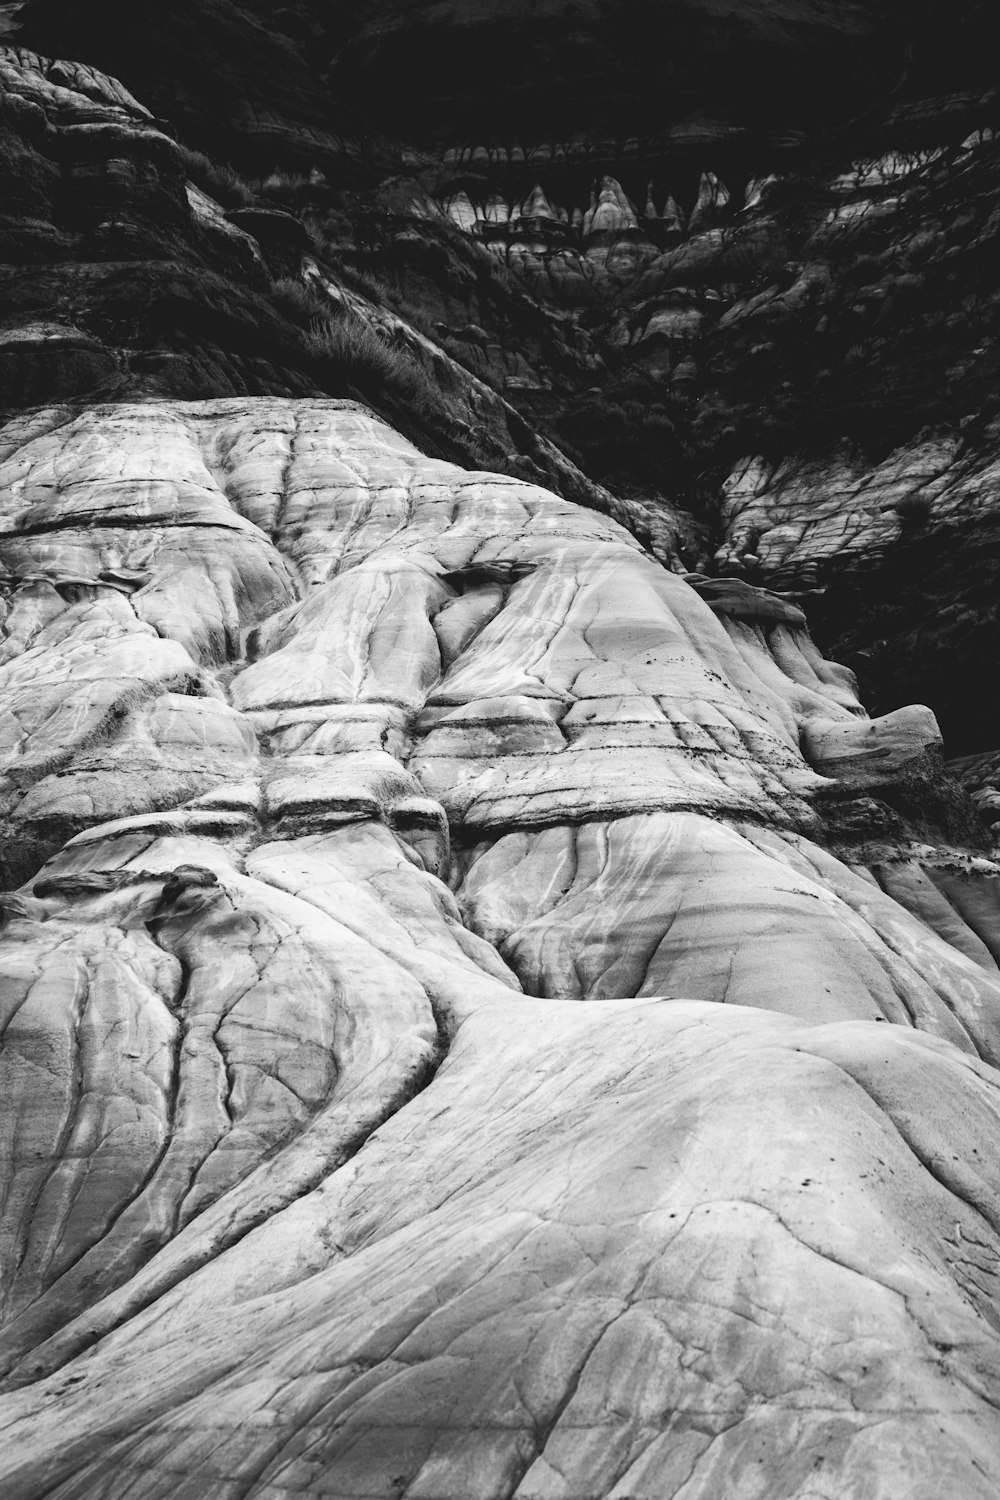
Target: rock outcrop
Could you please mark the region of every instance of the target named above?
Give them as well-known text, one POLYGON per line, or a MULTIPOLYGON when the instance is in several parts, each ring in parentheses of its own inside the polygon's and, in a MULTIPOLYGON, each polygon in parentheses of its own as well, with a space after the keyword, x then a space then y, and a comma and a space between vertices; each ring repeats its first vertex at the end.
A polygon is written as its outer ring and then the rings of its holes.
POLYGON ((1000 1251, 996 1154, 1000 986, 995 935, 1000 869, 954 844, 918 842, 897 799, 942 785, 937 729, 926 710, 869 721, 848 673, 821 659, 794 604, 745 583, 671 574, 614 522, 524 482, 432 461, 355 403, 262 399, 38 410, 4 431, 4 832, 9 885, 0 953, 4 976, 3 1479, 11 1497, 238 1495, 698 1496, 829 1493, 990 1496, 996 1487, 997 1333, 990 1289, 1000 1251), (885 806, 881 840, 851 841, 849 812, 885 806))
MULTIPOLYGON (((387 72, 374 92, 369 79, 406 39, 408 76, 425 93, 428 75, 413 62, 433 34, 486 52, 507 81, 525 66, 523 34, 513 70, 488 39, 512 23, 487 4, 469 15, 441 6, 432 27, 422 7, 320 17, 305 3, 263 19, 255 6, 174 7, 169 38, 157 17, 135 17, 111 0, 85 15, 54 0, 33 0, 19 9, 5 74, 16 74, 9 198, 14 207, 0 376, 8 406, 72 399, 330 394, 363 400, 435 455, 539 482, 612 512, 660 556, 701 572, 749 559, 755 583, 826 591, 809 616, 822 648, 857 671, 871 709, 883 714, 914 698, 933 707, 956 754, 1000 744, 1000 720, 975 686, 998 650, 990 579, 996 545, 955 511, 912 497, 899 523, 852 529, 841 550, 826 536, 822 582, 767 571, 783 546, 757 553, 722 523, 727 480, 758 456, 778 478, 777 509, 804 483, 822 514, 837 516, 845 479, 874 495, 890 466, 917 471, 930 448, 956 461, 937 476, 951 492, 995 463, 997 94, 981 67, 977 12, 950 22, 945 39, 930 12, 884 32, 868 12, 736 10, 726 23, 757 38, 743 53, 693 5, 683 49, 651 67, 739 52, 749 101, 724 70, 702 83, 693 116, 677 93, 655 92, 656 127, 625 129, 614 78, 641 22, 634 15, 599 52, 616 129, 599 126, 598 95, 568 88, 611 10, 601 0, 557 59, 538 47, 559 127, 531 123, 507 83, 484 132, 466 111, 460 141, 435 139, 426 110, 406 112, 407 143, 385 140, 387 72), (301 294, 302 257, 315 264, 351 326, 318 343, 311 323, 332 309, 285 297, 288 282, 301 294), (837 100, 796 97, 786 59, 812 57, 822 34, 824 72, 839 79, 837 100), (46 63, 45 46, 77 47, 122 71, 129 88, 76 63, 46 63), (871 107, 853 116, 826 42, 864 61, 849 73, 871 107), (709 104, 718 89, 748 105, 744 125, 709 104), (373 100, 367 125, 343 112, 351 88, 373 100), (948 628, 928 633, 922 622, 927 601, 948 628), (773 64, 785 83, 761 87, 773 64), (203 49, 181 45, 202 27, 203 49)), ((529 22, 539 36, 566 19, 555 2, 529 22)), ((439 98, 450 109, 469 82, 454 68, 439 98)))
POLYGON ((796 1, 671 7, 672 46, 648 46, 660 9, 613 0, 465 5, 191 3, 151 12, 115 1, 28 0, 0 10, 0 288, 0 1493, 8 1500, 745 1500, 993 1500, 1000 1489, 1000 752, 1000 716, 989 694, 997 650, 997 91, 982 62, 983 6, 951 19, 796 1))
MULTIPOLYGON (((528 425, 497 389, 453 356, 470 345, 445 337, 446 346, 376 300, 316 254, 321 250, 302 220, 259 201, 241 179, 178 143, 116 80, 82 65, 45 58, 19 46, 0 46, 0 169, 5 175, 7 213, 0 229, 0 282, 5 296, 0 332, 0 413, 59 399, 90 402, 134 396, 303 395, 328 391, 371 399, 398 425, 417 431, 443 455, 537 479, 627 521, 661 557, 669 553, 672 527, 639 503, 619 499, 587 478, 554 443, 528 425), (213 191, 240 204, 228 209, 190 178, 198 172, 213 191)), ((537 385, 525 360, 511 355, 511 368, 537 385)))
MULTIPOLYGON (((932 136, 876 151, 845 134, 820 156, 803 147, 764 176, 730 150, 728 167, 694 173, 677 157, 621 158, 587 209, 579 178, 565 167, 456 162, 477 218, 464 230, 532 291, 598 333, 605 371, 554 420, 555 435, 613 490, 633 485, 669 490, 712 534, 688 533, 679 548, 687 566, 739 573, 766 587, 811 595, 810 618, 822 644, 857 670, 873 707, 887 712, 913 696, 933 704, 956 751, 987 749, 1000 741, 1000 723, 975 686, 998 651, 992 589, 996 550, 992 476, 997 462, 995 370, 997 292, 991 250, 996 237, 1000 150, 989 124, 970 132, 940 112, 932 136), (528 173, 537 174, 557 217, 526 230, 512 208, 528 173), (510 206, 500 225, 479 220, 479 201, 507 179, 510 206), (673 484, 656 475, 653 454, 673 484), (591 232, 599 201, 602 230, 591 232)), ((980 118, 992 120, 996 104, 983 97, 980 118)))

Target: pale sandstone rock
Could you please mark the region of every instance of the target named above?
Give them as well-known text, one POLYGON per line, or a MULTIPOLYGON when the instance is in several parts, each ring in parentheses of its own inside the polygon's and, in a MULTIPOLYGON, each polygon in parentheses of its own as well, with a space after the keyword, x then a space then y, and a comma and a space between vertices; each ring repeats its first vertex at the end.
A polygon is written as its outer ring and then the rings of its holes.
POLYGON ((553 220, 566 219, 565 211, 560 214, 553 206, 541 185, 536 183, 529 196, 524 202, 521 212, 523 217, 541 219, 553 220))
POLYGON ((859 790, 869 789, 896 778, 922 760, 930 749, 941 749, 943 742, 936 720, 930 710, 921 706, 909 706, 876 719, 850 723, 814 721, 803 731, 803 748, 813 766, 822 773, 859 790))
POLYGON ((686 227, 685 218, 673 195, 668 195, 661 217, 669 230, 678 235, 683 233, 686 227))
POLYGON ((966 964, 956 966, 921 924, 848 874, 810 866, 773 839, 768 846, 689 815, 656 814, 507 837, 476 853, 460 892, 473 925, 496 945, 530 993, 589 999, 674 992, 728 1004, 757 1004, 766 989, 769 1007, 807 1020, 866 1018, 914 1024, 963 1046, 1000 1059, 995 1008, 996 980, 966 964), (824 980, 820 990, 808 981, 809 968, 822 968, 824 980))
POLYGON ((404 1479, 416 1494, 560 1496, 765 1493, 815 1494, 817 1470, 856 1494, 884 1493, 990 1495, 995 1481, 995 1340, 978 1283, 996 1240, 980 1209, 995 1186, 994 1166, 970 1153, 996 1121, 995 1089, 974 1062, 920 1034, 853 1022, 808 1028, 785 1018, 689 1002, 599 1007, 536 1002, 521 1020, 489 1004, 465 1021, 432 1088, 395 1117, 350 1167, 204 1271, 110 1337, 81 1367, 82 1385, 56 1376, 6 1401, 8 1493, 23 1497, 40 1473, 55 1495, 176 1494, 188 1475, 205 1496, 231 1495, 234 1482, 270 1498, 306 1482, 338 1496, 388 1493, 404 1479), (922 1163, 938 1159, 942 1132, 960 1149, 932 1180, 922 1163), (931 1125, 912 1102, 934 1090, 938 1120, 931 1125), (48 1420, 58 1420, 60 1443, 43 1451, 48 1420), (128 1390, 127 1425, 113 1394, 128 1390))
POLYGON ((989 970, 996 965, 995 951, 1000 947, 997 938, 997 889, 990 900, 989 885, 981 873, 969 881, 947 880, 947 896, 917 860, 903 860, 875 866, 873 872, 886 892, 917 916, 953 946, 964 952, 989 970), (962 901, 962 885, 968 886, 968 899, 962 901), (977 924, 974 913, 977 908, 981 920, 977 924), (978 935, 981 924, 984 935, 978 935))
POLYGON ((614 279, 625 279, 636 275, 655 256, 655 248, 642 231, 635 208, 616 179, 605 175, 592 198, 591 205, 582 219, 582 243, 585 256, 614 279))
POLYGON ((724 211, 730 200, 730 192, 712 171, 701 174, 696 202, 689 219, 688 228, 693 233, 711 225, 724 211))
MULTIPOLYGON (((992 1497, 996 1490, 1000 1349, 989 1285, 999 1260, 997 868, 986 860, 904 848, 854 871, 823 847, 822 797, 878 789, 937 751, 925 709, 869 721, 849 673, 822 660, 794 603, 741 582, 667 573, 618 524, 529 484, 433 461, 351 402, 260 400, 136 405, 30 415, 5 433, 0 552, 9 597, 0 670, 8 857, 22 888, 3 899, 4 1109, 0 1449, 4 1496, 73 1500, 412 1495, 415 1500, 650 1500, 992 1497)), ((757 500, 763 467, 739 492, 757 500)))
POLYGON ((460 192, 448 201, 446 208, 447 215, 457 227, 467 232, 473 232, 480 218, 466 192, 460 192))
POLYGON ((56 120, 76 125, 109 122, 143 128, 153 128, 154 122, 149 110, 137 101, 118 80, 84 64, 72 61, 47 59, 23 47, 2 45, 0 49, 0 73, 5 91, 28 101, 56 120))
POLYGON ((744 460, 723 484, 723 511, 728 535, 716 558, 722 569, 766 578, 769 586, 782 588, 810 584, 828 577, 833 565, 850 567, 872 562, 898 541, 906 526, 964 523, 988 511, 998 478, 998 465, 991 457, 964 452, 959 437, 947 434, 897 450, 874 468, 858 459, 842 459, 820 465, 788 460, 773 474, 760 458, 744 460))

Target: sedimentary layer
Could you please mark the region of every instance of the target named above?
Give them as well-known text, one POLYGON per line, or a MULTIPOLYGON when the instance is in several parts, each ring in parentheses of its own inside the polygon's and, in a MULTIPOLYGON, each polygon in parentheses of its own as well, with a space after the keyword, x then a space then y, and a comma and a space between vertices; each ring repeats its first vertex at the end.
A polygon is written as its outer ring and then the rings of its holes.
POLYGON ((4 1212, 2 1466, 5 1493, 26 1500, 319 1495, 434 1500, 645 1497, 992 1496, 997 1488, 998 1061, 997 866, 962 838, 962 795, 946 781, 934 715, 917 706, 869 719, 850 673, 823 660, 794 601, 745 582, 668 571, 614 520, 524 481, 432 460, 356 402, 260 398, 35 409, 3 430, 1 555, 5 613, 0 688, 4 857, 4 1212))

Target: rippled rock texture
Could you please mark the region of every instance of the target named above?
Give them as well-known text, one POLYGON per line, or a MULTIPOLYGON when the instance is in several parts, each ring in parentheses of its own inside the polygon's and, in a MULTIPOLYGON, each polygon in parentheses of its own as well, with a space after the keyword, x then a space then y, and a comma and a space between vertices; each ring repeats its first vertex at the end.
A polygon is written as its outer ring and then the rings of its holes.
POLYGON ((0 1492, 24 1500, 720 1500, 992 1500, 1000 1489, 998 1073, 1000 1062, 1000 723, 989 692, 996 655, 997 91, 973 55, 982 15, 898 17, 880 5, 673 6, 674 46, 645 46, 649 8, 605 0, 520 6, 176 4, 164 10, 30 0, 0 10, 0 177, 4 191, 0 567, 0 1492), (862 674, 867 694, 811 641, 802 611, 862 674))
POLYGON ((611 175, 595 161, 596 179, 553 149, 466 148, 453 154, 438 202, 453 222, 543 302, 563 307, 592 331, 605 373, 553 419, 555 437, 612 490, 637 483, 666 494, 701 523, 700 535, 675 528, 686 563, 809 597, 810 620, 825 648, 856 669, 872 706, 884 711, 915 697, 932 704, 956 753, 990 749, 1000 740, 1000 720, 975 686, 996 660, 998 641, 994 593, 997 547, 993 476, 998 462, 996 237, 1000 226, 1000 143, 994 133, 997 105, 983 98, 977 130, 932 109, 919 131, 883 119, 864 145, 844 132, 825 147, 777 153, 705 142, 699 161, 624 149, 611 175))
POLYGON ((533 5, 288 5, 184 0, 163 13, 113 1, 28 0, 11 14, 1 76, 0 168, 11 221, 0 288, 13 313, 0 330, 0 401, 7 411, 52 401, 331 395, 363 400, 434 456, 540 483, 624 522, 660 559, 808 595, 811 625, 825 652, 855 669, 873 712, 929 702, 955 755, 993 750, 1000 741, 1000 712, 980 685, 1000 650, 993 581, 999 554, 990 475, 997 462, 999 103, 984 41, 986 8, 805 5, 795 0, 719 8, 705 0, 669 7, 670 46, 645 45, 660 10, 619 0, 533 5))
MULTIPOLYGON (((0 180, 5 210, 0 229, 0 410, 4 415, 53 400, 88 402, 126 398, 333 394, 370 400, 397 426, 419 435, 438 455, 531 478, 627 521, 663 556, 671 529, 646 509, 615 497, 585 476, 550 440, 527 424, 501 394, 433 338, 381 303, 374 283, 359 291, 358 277, 345 281, 302 221, 256 197, 238 175, 174 140, 172 123, 156 119, 117 80, 88 66, 47 57, 13 44, 0 46, 0 180)), ((313 141, 312 173, 326 183, 315 163, 327 159, 313 141)), ((510 362, 516 371, 529 368, 513 349, 510 362)), ((299 147, 309 152, 309 137, 300 132, 299 147)))
POLYGON ((868 719, 849 673, 821 658, 794 603, 744 582, 666 571, 616 522, 523 481, 433 461, 356 403, 266 398, 43 408, 5 428, 2 453, 4 914, 2 1471, 4 1494, 22 1500, 409 1496, 416 1500, 884 1497, 992 1497, 997 1491, 1000 976, 996 938, 1000 869, 961 841, 965 803, 943 775, 938 728, 926 708, 868 719))

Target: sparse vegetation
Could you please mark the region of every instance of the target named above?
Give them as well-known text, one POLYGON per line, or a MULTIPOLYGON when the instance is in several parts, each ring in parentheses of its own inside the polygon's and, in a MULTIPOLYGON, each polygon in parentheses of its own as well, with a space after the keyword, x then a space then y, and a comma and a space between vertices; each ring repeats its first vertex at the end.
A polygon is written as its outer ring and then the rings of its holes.
POLYGON ((272 299, 278 306, 280 311, 307 327, 311 319, 319 314, 326 305, 314 290, 300 277, 280 277, 272 283, 272 299))
POLYGON ((274 204, 291 212, 296 212, 297 206, 295 199, 298 194, 314 186, 311 175, 278 170, 274 170, 265 177, 256 179, 254 183, 255 197, 274 204))
POLYGON ((216 162, 203 152, 181 144, 178 148, 189 178, 199 188, 226 209, 249 207, 256 201, 254 192, 249 183, 230 166, 216 162))
POLYGON ((925 525, 930 519, 933 509, 933 494, 925 490, 916 490, 895 500, 892 507, 904 527, 915 528, 925 525))
POLYGON ((315 358, 341 372, 363 391, 375 398, 389 398, 403 403, 413 417, 432 418, 443 413, 444 403, 441 395, 424 368, 405 347, 392 343, 388 336, 351 309, 345 308, 333 316, 325 314, 312 317, 307 345, 315 358))
POLYGON ((306 352, 321 365, 321 383, 347 382, 374 402, 389 401, 403 405, 412 416, 431 420, 447 415, 446 404, 433 379, 413 351, 351 307, 334 302, 299 278, 279 278, 272 286, 272 299, 281 311, 301 327, 306 352))

